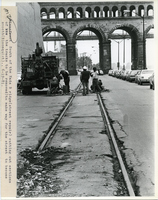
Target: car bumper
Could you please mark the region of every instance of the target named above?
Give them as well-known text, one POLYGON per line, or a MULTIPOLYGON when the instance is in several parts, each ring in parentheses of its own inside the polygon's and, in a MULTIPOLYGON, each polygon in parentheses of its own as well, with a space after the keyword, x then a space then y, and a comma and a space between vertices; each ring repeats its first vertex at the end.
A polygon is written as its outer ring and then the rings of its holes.
POLYGON ((131 81, 135 81, 135 77, 129 77, 130 82, 131 81))
POLYGON ((139 82, 145 83, 149 83, 151 82, 147 79, 140 79, 139 82))

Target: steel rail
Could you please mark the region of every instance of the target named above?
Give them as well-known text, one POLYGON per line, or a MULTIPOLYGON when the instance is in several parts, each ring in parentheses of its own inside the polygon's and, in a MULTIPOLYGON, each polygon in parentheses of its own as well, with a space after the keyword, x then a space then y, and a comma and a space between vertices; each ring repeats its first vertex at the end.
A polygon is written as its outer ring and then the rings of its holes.
POLYGON ((129 178, 128 174, 123 161, 121 154, 118 147, 117 143, 115 139, 113 130, 110 123, 108 116, 106 112, 102 101, 101 96, 100 94, 97 94, 98 100, 102 111, 106 121, 106 123, 108 130, 109 133, 112 141, 113 143, 114 148, 119 162, 123 176, 124 180, 126 184, 129 195, 130 196, 135 196, 135 194, 129 178))
POLYGON ((53 125, 52 127, 44 139, 40 145, 38 149, 38 151, 42 151, 44 149, 48 142, 50 138, 53 134, 54 132, 55 134, 55 131, 59 123, 65 114, 67 110, 71 104, 77 93, 81 86, 81 83, 80 83, 75 90, 75 91, 71 96, 68 101, 68 102, 59 116, 56 121, 53 125))

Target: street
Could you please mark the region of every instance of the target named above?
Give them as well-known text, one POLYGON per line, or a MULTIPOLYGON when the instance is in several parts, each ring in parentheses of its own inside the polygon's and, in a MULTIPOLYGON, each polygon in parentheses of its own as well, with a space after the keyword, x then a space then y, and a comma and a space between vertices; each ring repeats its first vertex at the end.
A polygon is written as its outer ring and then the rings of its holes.
POLYGON ((108 110, 110 116, 113 122, 116 133, 120 140, 124 142, 125 150, 126 158, 129 165, 133 165, 135 170, 138 172, 138 184, 140 184, 140 190, 142 195, 153 195, 154 177, 154 142, 155 144, 154 135, 154 91, 149 89, 149 85, 143 85, 141 86, 136 84, 111 77, 105 75, 102 79, 103 81, 103 85, 111 91, 105 94, 102 94, 105 100, 105 104, 108 110), (122 130, 120 134, 119 136, 119 130, 122 130))
MULTIPOLYGON (((128 167, 132 168, 134 173, 136 184, 139 188, 140 194, 142 196, 150 196, 154 195, 154 185, 155 181, 154 178, 155 174, 154 169, 154 107, 154 91, 149 89, 149 85, 138 86, 139 85, 111 77, 107 75, 104 75, 99 77, 102 80, 104 88, 109 90, 109 92, 102 92, 102 96, 114 129, 119 140, 123 142, 123 150, 128 167)), ((53 120, 63 107, 64 103, 68 99, 69 95, 57 96, 48 96, 45 94, 39 93, 36 95, 30 95, 28 96, 18 95, 18 99, 17 103, 18 109, 18 136, 17 143, 18 152, 25 148, 31 147, 33 148, 37 145, 38 141, 42 135, 47 129, 53 120)), ((93 111, 93 106, 92 95, 90 95, 85 97, 80 94, 81 97, 78 100, 78 106, 81 102, 86 110, 86 104, 90 103, 91 108, 93 111)), ((79 76, 71 76, 71 83, 70 85, 72 90, 79 84, 79 76)), ((92 131, 93 127, 88 118, 84 118, 92 131)), ((75 124, 70 117, 68 123, 75 128, 75 124)), ((82 118, 80 123, 84 129, 83 119, 82 118)), ((75 112, 79 115, 82 109, 75 112)), ((92 118, 95 116, 94 112, 92 112, 92 118)), ((58 141, 62 142, 57 135, 58 141)), ((99 117, 97 113, 95 117, 99 117)))

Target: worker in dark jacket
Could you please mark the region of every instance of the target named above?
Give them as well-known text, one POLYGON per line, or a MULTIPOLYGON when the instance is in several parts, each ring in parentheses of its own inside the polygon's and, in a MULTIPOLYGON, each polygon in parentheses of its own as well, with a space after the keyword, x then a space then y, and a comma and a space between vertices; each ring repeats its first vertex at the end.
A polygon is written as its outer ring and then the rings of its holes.
POLYGON ((82 83, 83 87, 83 95, 85 95, 89 93, 89 84, 90 72, 88 71, 86 66, 84 66, 83 69, 82 73, 81 71, 80 79, 82 83))
POLYGON ((70 91, 70 84, 69 86, 70 82, 70 78, 69 73, 67 70, 61 70, 60 73, 63 77, 65 85, 67 86, 68 94, 70 91))

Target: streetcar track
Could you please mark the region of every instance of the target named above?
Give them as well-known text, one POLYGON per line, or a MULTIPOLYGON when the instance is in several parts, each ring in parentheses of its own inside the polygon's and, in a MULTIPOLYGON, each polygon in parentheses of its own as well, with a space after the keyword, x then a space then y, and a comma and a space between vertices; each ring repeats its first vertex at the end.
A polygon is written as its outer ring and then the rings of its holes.
POLYGON ((81 86, 81 82, 77 87, 74 92, 69 99, 63 110, 60 114, 55 122, 51 128, 50 126, 50 129, 48 133, 47 132, 46 136, 41 143, 38 148, 38 151, 42 151, 46 146, 48 143, 51 138, 52 140, 52 138, 55 133, 57 127, 59 123, 65 114, 67 110, 71 104, 73 100, 78 92, 81 86))
POLYGON ((109 134, 110 134, 110 137, 112 141, 113 147, 114 145, 115 152, 117 156, 120 166, 123 176, 124 180, 128 190, 129 194, 129 196, 135 196, 135 194, 131 183, 125 166, 120 152, 115 138, 114 135, 113 128, 112 130, 111 124, 108 118, 108 116, 105 110, 101 97, 102 96, 98 93, 97 95, 99 104, 102 112, 103 118, 105 122, 106 126, 107 129, 109 134))
MULTIPOLYGON (((108 116, 104 107, 103 101, 99 92, 97 95, 97 100, 102 114, 102 116, 104 123, 105 130, 108 131, 108 137, 110 134, 110 136, 109 140, 112 141, 112 145, 113 145, 116 156, 107 155, 105 156, 110 157, 114 160, 117 155, 117 157, 121 170, 124 180, 129 196, 135 196, 135 194, 131 183, 125 166, 123 160, 123 159, 119 150, 114 134, 110 121, 108 118, 108 116)), ((57 127, 63 117, 66 116, 65 114, 69 107, 72 103, 78 92, 79 94, 80 90, 81 84, 79 84, 75 91, 71 96, 68 101, 63 110, 59 116, 44 139, 41 143, 38 149, 38 151, 41 151, 45 149, 45 148, 52 139, 55 134, 57 127)))

